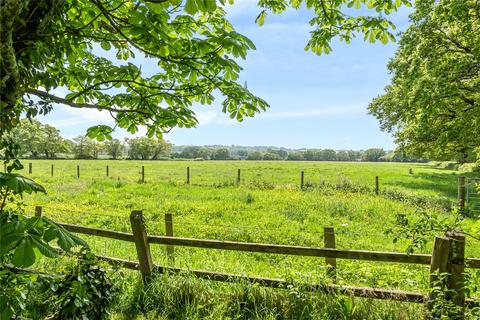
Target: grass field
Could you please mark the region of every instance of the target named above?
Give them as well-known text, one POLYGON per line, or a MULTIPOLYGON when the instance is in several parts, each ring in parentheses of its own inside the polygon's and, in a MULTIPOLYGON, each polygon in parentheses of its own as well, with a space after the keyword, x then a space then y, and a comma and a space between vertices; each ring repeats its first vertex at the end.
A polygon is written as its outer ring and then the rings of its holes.
MULTIPOLYGON (((427 164, 313 162, 223 161, 86 161, 64 160, 59 161, 32 161, 33 172, 30 176, 45 186, 49 194, 25 196, 26 210, 33 212, 33 206, 42 205, 44 214, 58 221, 98 227, 121 231, 130 231, 128 216, 131 210, 143 210, 147 220, 148 231, 152 234, 164 234, 164 213, 173 213, 175 236, 313 246, 323 247, 323 226, 335 226, 338 248, 404 252, 407 245, 406 241, 393 242, 384 232, 394 224, 396 213, 413 213, 421 206, 425 210, 451 219, 446 205, 455 202, 458 172, 436 169, 427 164), (374 193, 375 175, 380 177, 380 196, 374 193), (305 189, 299 189, 301 171, 305 172, 305 189), (145 167, 145 184, 139 183, 141 166, 145 167), (190 184, 186 184, 186 166, 190 167, 190 184), (237 169, 241 169, 241 184, 236 184, 237 169), (80 178, 78 178, 76 165, 80 165, 80 178), (110 177, 105 177, 108 164, 110 177), (55 166, 51 177, 51 164, 55 166)), ((176 248, 175 266, 180 267, 288 279, 300 282, 331 281, 326 278, 324 259, 182 248, 176 248)), ((338 283, 342 284, 426 292, 429 273, 428 267, 389 263, 375 263, 339 260, 338 283)), ((133 244, 87 238, 95 252, 111 256, 136 260, 133 244)), ((152 245, 154 263, 168 264, 164 247, 152 245)), ((467 239, 467 257, 480 257, 480 246, 473 240, 467 239)), ((463 224, 469 231, 476 232, 480 227, 474 219, 468 219, 463 224)), ((428 253, 432 250, 429 242, 423 251, 428 253)), ((28 159, 24 172, 28 174, 28 159)))

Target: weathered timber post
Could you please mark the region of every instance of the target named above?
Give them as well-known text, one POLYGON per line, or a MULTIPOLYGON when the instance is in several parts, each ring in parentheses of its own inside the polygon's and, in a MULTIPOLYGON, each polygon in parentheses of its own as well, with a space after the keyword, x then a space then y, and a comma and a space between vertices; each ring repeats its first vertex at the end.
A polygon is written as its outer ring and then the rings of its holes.
POLYGON ((375 176, 375 194, 378 195, 379 193, 379 176, 375 176))
POLYGON ((142 211, 132 211, 130 215, 130 220, 134 239, 138 258, 139 260, 139 268, 143 279, 145 283, 150 279, 152 272, 153 268, 153 264, 146 230, 144 219, 142 211))
POLYGON ((29 174, 32 174, 33 169, 33 165, 30 161, 29 166, 29 174))
POLYGON ((142 166, 141 171, 141 182, 142 184, 145 183, 145 168, 146 167, 142 166))
POLYGON ((430 282, 429 286, 431 291, 429 292, 427 301, 429 310, 430 309, 431 311, 435 303, 435 299, 437 298, 437 291, 431 289, 440 288, 440 290, 445 290, 447 284, 444 280, 441 275, 445 275, 448 271, 448 265, 450 253, 450 239, 446 237, 435 237, 431 261, 430 276, 430 282), (443 280, 441 283, 438 282, 443 280))
POLYGON ((109 177, 109 167, 107 164, 106 169, 106 177, 109 177))
POLYGON ((459 176, 458 179, 458 205, 462 211, 463 210, 465 209, 465 176, 459 176))
POLYGON ((55 165, 51 164, 51 177, 55 176, 54 175, 54 166, 55 165))
POLYGON ((41 217, 42 215, 42 206, 36 206, 35 209, 35 217, 41 217))
MULTIPOLYGON (((336 248, 335 237, 334 228, 329 226, 325 227, 324 228, 324 247, 327 248, 336 248)), ((337 265, 336 262, 336 258, 330 258, 328 257, 324 259, 327 266, 327 275, 330 277, 335 281, 336 279, 336 269, 337 265)))
POLYGON ((237 169, 237 179, 236 183, 239 184, 241 183, 241 169, 237 169))
POLYGON ((304 171, 301 171, 300 188, 301 189, 303 190, 304 188, 304 171))
MULTIPOLYGON (((174 236, 173 231, 173 221, 172 214, 170 213, 166 213, 165 216, 165 230, 166 236, 172 237, 174 236)), ((166 246, 168 259, 170 263, 174 264, 174 248, 172 245, 168 245, 166 246)))
POLYGON ((4 164, 4 171, 6 174, 7 170, 7 166, 5 162, 4 164))
POLYGON ((450 257, 448 266, 449 280, 449 284, 448 286, 451 291, 453 296, 451 297, 453 302, 458 308, 458 314, 456 315, 456 319, 463 319, 464 317, 465 302, 464 281, 465 257, 465 235, 460 232, 450 231, 445 234, 450 240, 451 245, 450 248, 450 257))
POLYGON ((77 165, 77 178, 80 178, 80 167, 81 166, 77 165))
POLYGON ((186 176, 187 174, 186 179, 186 183, 189 184, 190 184, 190 167, 188 166, 187 165, 186 176))

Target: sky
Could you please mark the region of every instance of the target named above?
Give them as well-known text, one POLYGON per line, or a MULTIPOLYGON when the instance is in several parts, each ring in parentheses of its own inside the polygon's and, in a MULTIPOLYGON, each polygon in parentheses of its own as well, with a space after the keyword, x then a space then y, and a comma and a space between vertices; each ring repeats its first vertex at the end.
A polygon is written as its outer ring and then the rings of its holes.
MULTIPOLYGON (((271 105, 267 111, 252 118, 247 118, 240 124, 221 112, 221 98, 209 106, 193 106, 200 124, 195 128, 175 128, 165 138, 175 145, 221 145, 272 146, 296 148, 366 149, 372 147, 380 147, 391 150, 395 147, 391 134, 380 131, 378 121, 366 111, 371 100, 382 93, 390 78, 386 65, 395 52, 397 46, 394 42, 384 45, 380 43, 372 44, 363 41, 363 36, 349 44, 332 42, 333 51, 328 55, 319 56, 304 50, 311 28, 308 22, 313 13, 304 9, 292 10, 280 15, 269 15, 264 25, 260 27, 253 22, 260 10, 254 0, 236 0, 234 5, 227 9, 229 19, 237 31, 249 37, 256 45, 256 51, 250 51, 246 59, 239 62, 243 68, 240 83, 246 82, 250 91, 267 101, 271 105)), ((57 105, 52 113, 38 120, 53 125, 59 129, 64 137, 70 138, 85 134, 87 128, 100 124, 113 124, 113 120, 106 114, 91 110, 79 110, 57 105)), ((400 31, 408 27, 408 10, 404 8, 390 17, 400 31)), ((120 129, 112 135, 118 138, 130 137, 128 133, 120 129)), ((135 62, 144 65, 150 64, 147 60, 140 58, 135 62)))

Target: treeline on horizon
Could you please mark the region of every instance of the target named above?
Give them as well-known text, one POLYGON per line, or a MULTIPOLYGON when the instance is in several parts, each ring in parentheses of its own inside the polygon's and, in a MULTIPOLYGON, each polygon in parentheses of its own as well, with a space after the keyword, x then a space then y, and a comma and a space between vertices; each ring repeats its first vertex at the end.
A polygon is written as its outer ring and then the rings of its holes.
POLYGON ((106 140, 101 142, 85 136, 78 136, 72 139, 67 139, 62 137, 59 130, 53 126, 36 121, 23 120, 20 126, 15 129, 10 138, 16 142, 18 146, 17 152, 21 158, 42 159, 106 159, 158 160, 179 159, 208 160, 272 160, 311 161, 362 161, 423 162, 427 160, 410 157, 397 151, 387 151, 381 148, 372 148, 365 150, 302 149, 291 149, 275 147, 210 146, 174 146, 165 140, 144 137, 106 140))

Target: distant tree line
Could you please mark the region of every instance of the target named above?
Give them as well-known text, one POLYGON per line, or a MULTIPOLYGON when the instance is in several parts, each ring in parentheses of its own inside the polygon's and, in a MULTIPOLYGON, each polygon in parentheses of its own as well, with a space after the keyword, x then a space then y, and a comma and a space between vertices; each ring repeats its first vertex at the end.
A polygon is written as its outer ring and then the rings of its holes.
POLYGON ((380 148, 373 148, 362 151, 349 150, 317 149, 295 150, 287 150, 280 148, 269 148, 265 150, 257 150, 246 147, 244 149, 236 147, 219 147, 185 146, 180 150, 172 153, 170 157, 180 159, 215 160, 274 160, 307 161, 370 161, 374 162, 383 161, 406 162, 413 162, 424 161, 420 159, 411 158, 400 152, 392 151, 388 152, 380 148))
POLYGON ((423 160, 409 157, 398 151, 386 151, 380 148, 373 148, 361 151, 349 150, 314 149, 291 150, 283 148, 266 147, 210 146, 177 146, 175 152, 172 151, 173 146, 165 140, 143 137, 120 140, 112 139, 101 142, 86 136, 78 136, 72 139, 65 139, 60 135, 60 131, 53 126, 36 121, 23 120, 20 126, 16 127, 12 134, 11 138, 17 143, 20 156, 26 158, 43 158, 47 159, 62 158, 91 159, 107 158, 116 159, 150 160, 169 159, 223 160, 274 160, 297 161, 373 161, 417 162, 423 160))
POLYGON ((20 157, 36 159, 50 159, 72 157, 79 159, 97 159, 101 156, 107 157, 113 159, 126 159, 156 160, 164 158, 170 158, 170 153, 173 145, 162 139, 154 139, 143 137, 122 140, 116 139, 107 140, 102 142, 90 138, 86 136, 78 136, 72 139, 65 139, 60 135, 60 131, 53 126, 36 121, 22 120, 21 125, 17 126, 12 132, 10 139, 16 142, 20 157))

